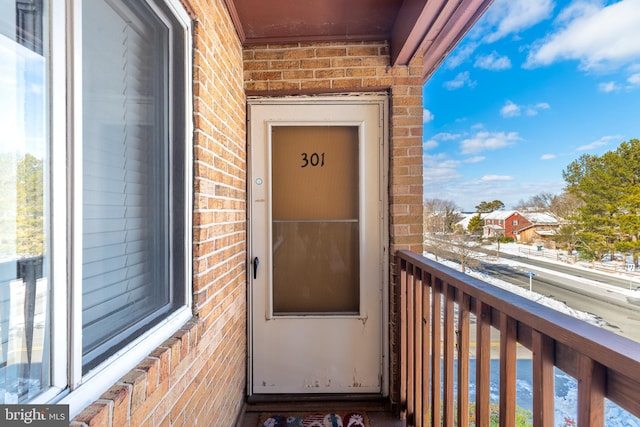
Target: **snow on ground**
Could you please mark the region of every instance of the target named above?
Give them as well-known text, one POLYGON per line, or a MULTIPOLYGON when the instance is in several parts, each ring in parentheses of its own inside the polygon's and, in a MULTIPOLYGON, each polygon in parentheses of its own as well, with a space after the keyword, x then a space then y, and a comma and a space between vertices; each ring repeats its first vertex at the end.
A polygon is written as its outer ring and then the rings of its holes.
MULTIPOLYGON (((498 287, 539 303, 555 310, 598 326, 603 326, 605 323, 592 314, 573 309, 561 302, 521 287, 493 277, 481 271, 472 269, 466 267, 466 274, 498 287)), ((492 261, 483 253, 478 253, 478 258, 482 258, 483 262, 498 262, 502 264, 513 266, 520 266, 520 264, 506 259, 500 259, 492 261)), ((451 268, 460 271, 460 264, 449 260, 438 259, 438 262, 451 268)), ((424 256, 435 261, 435 255, 425 251, 424 256)), ((503 246, 501 244, 501 252, 503 246)))
MULTIPOLYGON (((539 303, 556 310, 601 327, 605 323, 593 315, 570 308, 566 304, 501 280, 492 277, 481 271, 466 268, 466 274, 539 303)), ((561 371, 556 369, 555 373, 556 381, 562 383, 561 387, 556 387, 554 422, 555 426, 568 426, 577 419, 577 381, 561 371)), ((640 427, 640 419, 606 399, 605 406, 605 426, 610 427, 640 427)), ((544 271, 554 274, 569 277, 589 285, 603 288, 610 292, 619 292, 623 300, 625 296, 640 294, 637 290, 632 291, 575 276, 566 275, 553 270, 541 268, 536 266, 535 271, 544 271)), ((517 268, 527 265, 516 261, 488 256, 484 253, 478 252, 476 258, 486 262, 492 262, 517 268)), ((581 262, 573 264, 533 255, 532 258, 550 263, 550 269, 554 263, 573 267, 577 269, 590 270, 589 265, 581 262)), ((600 271, 600 273, 630 280, 630 285, 634 290, 640 283, 640 279, 637 274, 633 276, 626 274, 600 271)), ((524 245, 512 244, 500 244, 500 252, 523 256, 519 250, 524 245)), ((518 395, 526 395, 531 388, 530 379, 519 378, 517 390, 518 395)), ((439 259, 438 262, 460 271, 460 264, 455 262, 439 259)), ((435 255, 425 251, 425 257, 435 260, 435 255)), ((497 250, 497 246, 482 246, 486 249, 497 250)), ((525 403, 527 410, 532 408, 525 403)))
MULTIPOLYGON (((624 280, 629 280, 630 286, 634 291, 630 292, 620 287, 607 287, 608 290, 612 288, 626 295, 632 294, 633 295, 638 294, 635 290, 640 284, 640 274, 634 273, 608 271, 605 267, 613 263, 607 262, 603 263, 599 262, 594 263, 582 261, 574 263, 570 263, 560 260, 567 257, 566 252, 559 250, 543 249, 543 253, 548 254, 545 256, 538 256, 536 251, 532 249, 530 258, 545 262, 551 264, 561 265, 579 270, 593 271, 593 265, 602 267, 598 273, 624 280), (547 255, 551 254, 551 258, 547 255)), ((511 255, 523 256, 523 251, 527 251, 531 246, 514 243, 500 243, 500 252, 507 253, 511 255)), ((603 283, 583 279, 585 283, 598 286, 603 283)), ((497 246, 493 243, 492 245, 483 247, 490 249, 497 250, 497 246)), ((576 277, 570 276, 574 279, 580 279, 576 277)))

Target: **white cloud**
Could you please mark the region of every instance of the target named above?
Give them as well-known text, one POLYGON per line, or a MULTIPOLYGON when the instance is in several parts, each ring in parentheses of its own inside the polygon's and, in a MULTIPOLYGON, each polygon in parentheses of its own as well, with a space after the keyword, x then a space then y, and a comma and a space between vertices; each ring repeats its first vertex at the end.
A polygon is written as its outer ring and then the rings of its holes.
POLYGON ((453 80, 448 81, 443 84, 445 88, 449 90, 453 90, 461 88, 465 86, 472 87, 476 86, 476 82, 470 79, 470 73, 467 71, 457 74, 453 80))
POLYGON ((589 144, 583 145, 577 148, 576 150, 579 151, 589 151, 607 145, 607 143, 601 140, 599 140, 593 142, 589 144))
POLYGON ((438 154, 430 155, 426 155, 425 158, 425 164, 429 164, 433 165, 437 163, 446 159, 447 159, 447 154, 445 153, 436 153, 438 154))
POLYGON ((489 26, 493 27, 483 41, 490 43, 494 42, 511 34, 516 34, 550 17, 553 10, 554 4, 553 0, 495 0, 488 10, 480 23, 481 26, 489 26))
POLYGON ((513 176, 503 175, 495 175, 491 174, 489 175, 484 175, 480 180, 480 181, 485 182, 506 181, 511 181, 515 178, 513 176))
POLYGON ((599 139, 588 144, 583 145, 577 148, 576 151, 589 151, 594 150, 598 148, 607 146, 612 142, 619 143, 623 137, 619 135, 612 135, 610 136, 605 136, 599 139))
POLYGON ((430 140, 423 142, 423 149, 426 150, 430 150, 438 147, 438 145, 439 145, 437 141, 433 139, 430 139, 430 140))
POLYGON ((461 177, 461 176, 456 169, 448 168, 432 167, 434 168, 424 168, 423 173, 425 187, 429 188, 440 189, 443 187, 441 185, 450 184, 461 177))
POLYGON ((619 85, 615 82, 613 81, 609 81, 611 82, 604 82, 599 84, 598 87, 599 91, 607 93, 618 91, 620 89, 619 85))
POLYGON ((512 65, 509 57, 505 56, 501 56, 495 51, 487 55, 481 55, 477 57, 473 67, 484 69, 491 70, 503 70, 510 69, 512 65))
POLYGON ((427 123, 433 120, 434 119, 434 115, 427 109, 423 109, 423 123, 427 123))
POLYGON ((529 105, 521 106, 516 104, 509 100, 507 100, 504 106, 501 108, 500 113, 501 116, 507 118, 513 117, 517 117, 521 115, 523 110, 525 115, 530 116, 537 116, 540 110, 545 110, 550 108, 550 104, 544 102, 538 103, 534 105, 529 105))
POLYGON ((640 86, 640 73, 636 73, 634 74, 633 74, 627 78, 627 82, 632 86, 640 86))
POLYGON ((483 161, 487 158, 483 156, 476 156, 464 160, 464 163, 471 163, 469 164, 478 163, 483 161))
POLYGON ((458 48, 454 50, 454 51, 444 64, 447 69, 453 69, 457 67, 466 61, 474 52, 478 45, 477 43, 470 42, 465 45, 458 48))
POLYGON ((441 133, 436 134, 433 138, 437 140, 444 141, 459 139, 462 136, 459 134, 454 134, 445 132, 441 132, 441 133))
POLYGON ((461 177, 456 168, 459 166, 459 162, 453 160, 447 159, 445 154, 438 154, 434 155, 424 155, 424 166, 423 173, 425 185, 451 184, 451 182, 461 177))
POLYGON ((540 159, 543 160, 552 160, 556 158, 556 155, 554 154, 543 154, 540 159))
POLYGON ((559 30, 537 44, 528 56, 525 67, 545 66, 561 60, 578 60, 582 69, 588 70, 608 66, 620 66, 634 61, 640 58, 640 1, 636 0, 623 0, 605 7, 592 2, 578 1, 562 11, 558 18, 559 30))
POLYGON ((425 198, 445 198, 453 201, 465 211, 470 211, 482 201, 499 199, 509 208, 513 207, 521 200, 543 192, 550 192, 554 194, 560 194, 566 184, 562 179, 555 181, 522 181, 516 178, 511 180, 495 181, 478 178, 466 180, 456 179, 449 182, 443 182, 436 185, 425 185, 424 190, 425 198))
POLYGON ((521 107, 509 100, 507 100, 507 101, 500 111, 500 115, 503 117, 513 117, 520 116, 521 114, 521 107))
POLYGON ((455 160, 450 159, 442 161, 438 165, 438 167, 448 169, 452 169, 457 168, 460 164, 460 162, 455 160))
POLYGON ((628 76, 625 83, 612 81, 607 82, 603 82, 598 85, 598 90, 605 93, 618 92, 624 89, 628 90, 632 90, 640 88, 640 73, 636 72, 628 76))
POLYGON ((494 150, 506 147, 514 144, 519 140, 521 140, 517 132, 494 132, 492 133, 484 131, 482 132, 478 132, 474 137, 466 139, 461 142, 461 150, 462 154, 473 154, 488 150, 494 150))
POLYGON ((431 150, 438 147, 441 141, 450 141, 459 139, 461 136, 461 134, 456 134, 445 132, 441 132, 434 135, 428 140, 423 142, 423 150, 431 150))

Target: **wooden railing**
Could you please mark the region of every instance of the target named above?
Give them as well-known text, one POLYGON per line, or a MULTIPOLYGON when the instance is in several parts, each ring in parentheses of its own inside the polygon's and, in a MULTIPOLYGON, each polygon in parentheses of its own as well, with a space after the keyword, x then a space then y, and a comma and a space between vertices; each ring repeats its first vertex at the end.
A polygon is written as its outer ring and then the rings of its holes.
POLYGON ((554 310, 459 272, 411 252, 399 251, 396 256, 400 321, 400 406, 409 426, 490 426, 490 409, 497 404, 490 402, 490 359, 499 357, 500 380, 498 409, 499 425, 507 427, 516 425, 516 366, 518 346, 529 348, 528 357, 532 358, 532 383, 533 388, 532 417, 533 426, 554 426, 554 366, 577 380, 577 427, 604 426, 605 397, 635 416, 640 418, 640 344, 554 310), (475 382, 475 402, 470 402, 469 382, 475 382), (475 378, 470 378, 469 360, 475 358, 475 378))

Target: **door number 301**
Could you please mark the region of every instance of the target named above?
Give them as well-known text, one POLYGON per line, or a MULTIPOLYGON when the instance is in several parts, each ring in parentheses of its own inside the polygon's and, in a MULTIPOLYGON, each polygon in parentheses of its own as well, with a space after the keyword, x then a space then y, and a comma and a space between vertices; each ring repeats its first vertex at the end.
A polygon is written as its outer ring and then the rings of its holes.
POLYGON ((300 167, 305 168, 309 166, 314 167, 323 167, 325 162, 325 153, 301 153, 302 163, 300 167))

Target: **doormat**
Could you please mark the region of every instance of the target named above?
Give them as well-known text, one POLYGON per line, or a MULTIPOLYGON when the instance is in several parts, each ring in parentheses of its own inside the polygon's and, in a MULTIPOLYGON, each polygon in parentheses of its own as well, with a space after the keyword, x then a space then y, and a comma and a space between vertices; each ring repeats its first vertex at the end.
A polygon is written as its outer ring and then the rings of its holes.
POLYGON ((341 411, 337 412, 295 412, 285 413, 264 413, 261 415, 258 427, 370 427, 369 420, 366 412, 360 411, 341 411))

